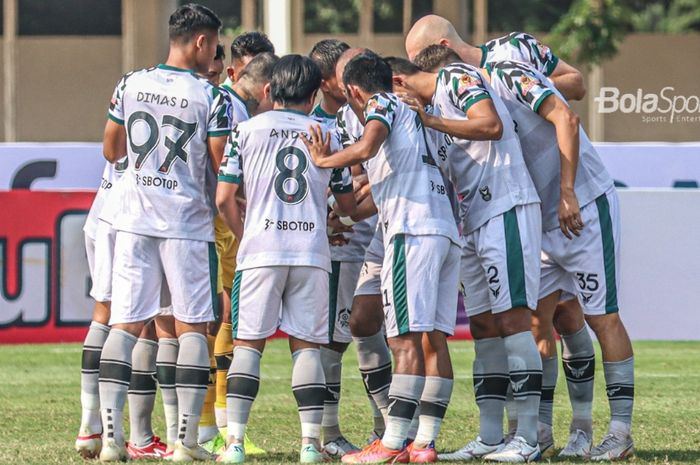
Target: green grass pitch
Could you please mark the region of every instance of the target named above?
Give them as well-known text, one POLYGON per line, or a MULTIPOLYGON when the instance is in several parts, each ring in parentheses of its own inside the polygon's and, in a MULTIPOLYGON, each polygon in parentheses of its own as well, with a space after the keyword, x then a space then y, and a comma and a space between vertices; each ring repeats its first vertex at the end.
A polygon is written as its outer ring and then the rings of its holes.
MULTIPOLYGON (((79 391, 80 344, 0 346, 0 465, 78 464, 84 461, 72 449, 80 418, 79 391)), ((635 346, 636 358, 636 395, 633 433, 637 451, 634 463, 698 463, 700 459, 700 403, 698 392, 700 381, 700 342, 636 342, 635 346)), ((290 386, 291 361, 286 342, 279 340, 270 343, 263 358, 261 390, 252 412, 249 435, 259 445, 270 451, 266 457, 248 459, 250 463, 271 463, 294 462, 298 459, 299 426, 290 386)), ((477 434, 478 418, 471 383, 472 344, 468 342, 451 342, 456 380, 455 388, 438 444, 438 450, 450 450, 460 447, 477 434)), ((358 372, 354 350, 352 345, 345 356, 341 406, 341 423, 347 437, 358 445, 363 443, 371 428, 371 415, 358 372)), ((570 412, 563 374, 561 368, 555 401, 555 435, 557 447, 562 447, 566 439, 570 412)), ((599 357, 597 364, 594 415, 595 441, 605 433, 608 415, 601 364, 599 357)), ((154 419, 156 433, 164 435, 161 403, 158 398, 154 419)))

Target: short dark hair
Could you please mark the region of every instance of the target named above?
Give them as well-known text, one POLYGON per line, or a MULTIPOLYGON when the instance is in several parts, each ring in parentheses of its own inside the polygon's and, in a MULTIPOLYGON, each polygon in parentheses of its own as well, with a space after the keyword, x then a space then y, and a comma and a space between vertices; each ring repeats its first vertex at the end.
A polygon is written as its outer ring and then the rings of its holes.
POLYGON ((452 49, 444 45, 434 44, 425 48, 415 56, 413 62, 418 66, 425 71, 435 72, 440 68, 450 64, 463 61, 459 55, 452 49))
POLYGON ((261 53, 267 52, 271 53, 275 52, 274 46, 267 36, 266 34, 256 31, 239 34, 233 41, 230 48, 231 50, 231 59, 240 59, 246 56, 255 56, 261 53))
POLYGON ((274 66, 272 72, 272 78, 270 82, 271 88, 271 98, 273 102, 285 105, 306 103, 314 93, 320 86, 322 77, 320 69, 310 58, 296 54, 291 54, 281 57, 274 66))
POLYGON ((343 81, 345 85, 356 85, 367 92, 391 92, 393 87, 392 78, 392 70, 385 60, 374 52, 368 51, 360 54, 352 58, 346 66, 343 75, 343 81))
POLYGON ((310 51, 309 56, 317 65, 320 69, 323 77, 323 79, 328 79, 335 75, 335 68, 338 60, 343 53, 351 47, 346 43, 336 39, 325 39, 316 43, 310 51))
POLYGON ((265 52, 255 56, 245 67, 239 77, 239 81, 245 79, 249 79, 253 82, 268 82, 271 80, 274 67, 280 58, 272 53, 265 52))
POLYGON ((214 59, 215 60, 224 60, 225 58, 225 48, 222 44, 218 44, 216 48, 216 53, 214 59))
POLYGON ((422 71, 422 69, 413 63, 406 59, 397 57, 388 57, 384 59, 391 68, 393 74, 397 74, 410 76, 422 71))
POLYGON ((169 18, 169 40, 175 42, 187 43, 198 33, 204 31, 218 31, 222 24, 219 18, 209 9, 204 6, 198 4, 190 3, 179 7, 169 18))

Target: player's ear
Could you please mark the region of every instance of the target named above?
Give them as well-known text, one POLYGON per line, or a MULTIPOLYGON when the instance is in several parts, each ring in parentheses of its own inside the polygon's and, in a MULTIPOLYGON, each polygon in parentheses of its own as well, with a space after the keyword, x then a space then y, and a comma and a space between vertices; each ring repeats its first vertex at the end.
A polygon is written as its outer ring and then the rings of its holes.
POLYGON ((450 43, 448 39, 444 38, 443 38, 439 40, 439 45, 444 45, 442 46, 450 47, 450 43))
POLYGON ((207 38, 205 34, 197 34, 195 40, 195 44, 198 49, 202 49, 205 48, 207 38))
POLYGON ((234 66, 229 66, 227 67, 226 68, 226 73, 229 79, 233 82, 235 82, 235 71, 233 67, 234 66))
POLYGON ((392 80, 393 88, 394 92, 399 91, 404 91, 406 88, 406 83, 403 77, 398 75, 393 75, 392 80))
POLYGON ((269 82, 265 84, 263 88, 263 94, 266 99, 270 99, 271 101, 271 86, 269 82))

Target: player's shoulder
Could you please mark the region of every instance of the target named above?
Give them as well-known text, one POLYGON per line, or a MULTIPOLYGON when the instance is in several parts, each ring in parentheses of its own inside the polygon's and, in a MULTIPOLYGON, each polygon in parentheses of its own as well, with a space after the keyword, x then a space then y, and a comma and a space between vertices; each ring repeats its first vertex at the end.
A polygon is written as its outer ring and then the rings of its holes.
POLYGON ((142 77, 144 77, 151 73, 157 69, 154 65, 153 67, 141 68, 132 70, 123 74, 120 78, 117 85, 123 88, 127 85, 127 83, 135 81, 142 77))
POLYGON ((489 69, 493 74, 494 70, 499 77, 508 76, 523 76, 523 75, 540 80, 546 83, 547 81, 546 77, 538 70, 530 64, 512 60, 501 60, 492 62, 487 65, 489 69))
POLYGON ((481 74, 477 68, 468 64, 460 62, 449 64, 440 69, 438 75, 438 81, 444 84, 448 83, 453 79, 472 79, 477 81, 481 81, 481 74))

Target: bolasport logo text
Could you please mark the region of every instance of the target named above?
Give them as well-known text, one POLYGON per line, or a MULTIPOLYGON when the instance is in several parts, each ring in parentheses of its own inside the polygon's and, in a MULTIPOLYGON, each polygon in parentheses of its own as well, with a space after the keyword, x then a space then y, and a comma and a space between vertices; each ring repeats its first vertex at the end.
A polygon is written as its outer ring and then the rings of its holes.
POLYGON ((634 93, 622 93, 618 87, 601 87, 599 96, 594 98, 598 105, 598 112, 604 114, 617 112, 640 115, 644 123, 666 123, 671 124, 700 123, 700 98, 696 95, 679 95, 672 86, 668 86, 661 89, 658 93, 646 92, 639 87, 634 93))

